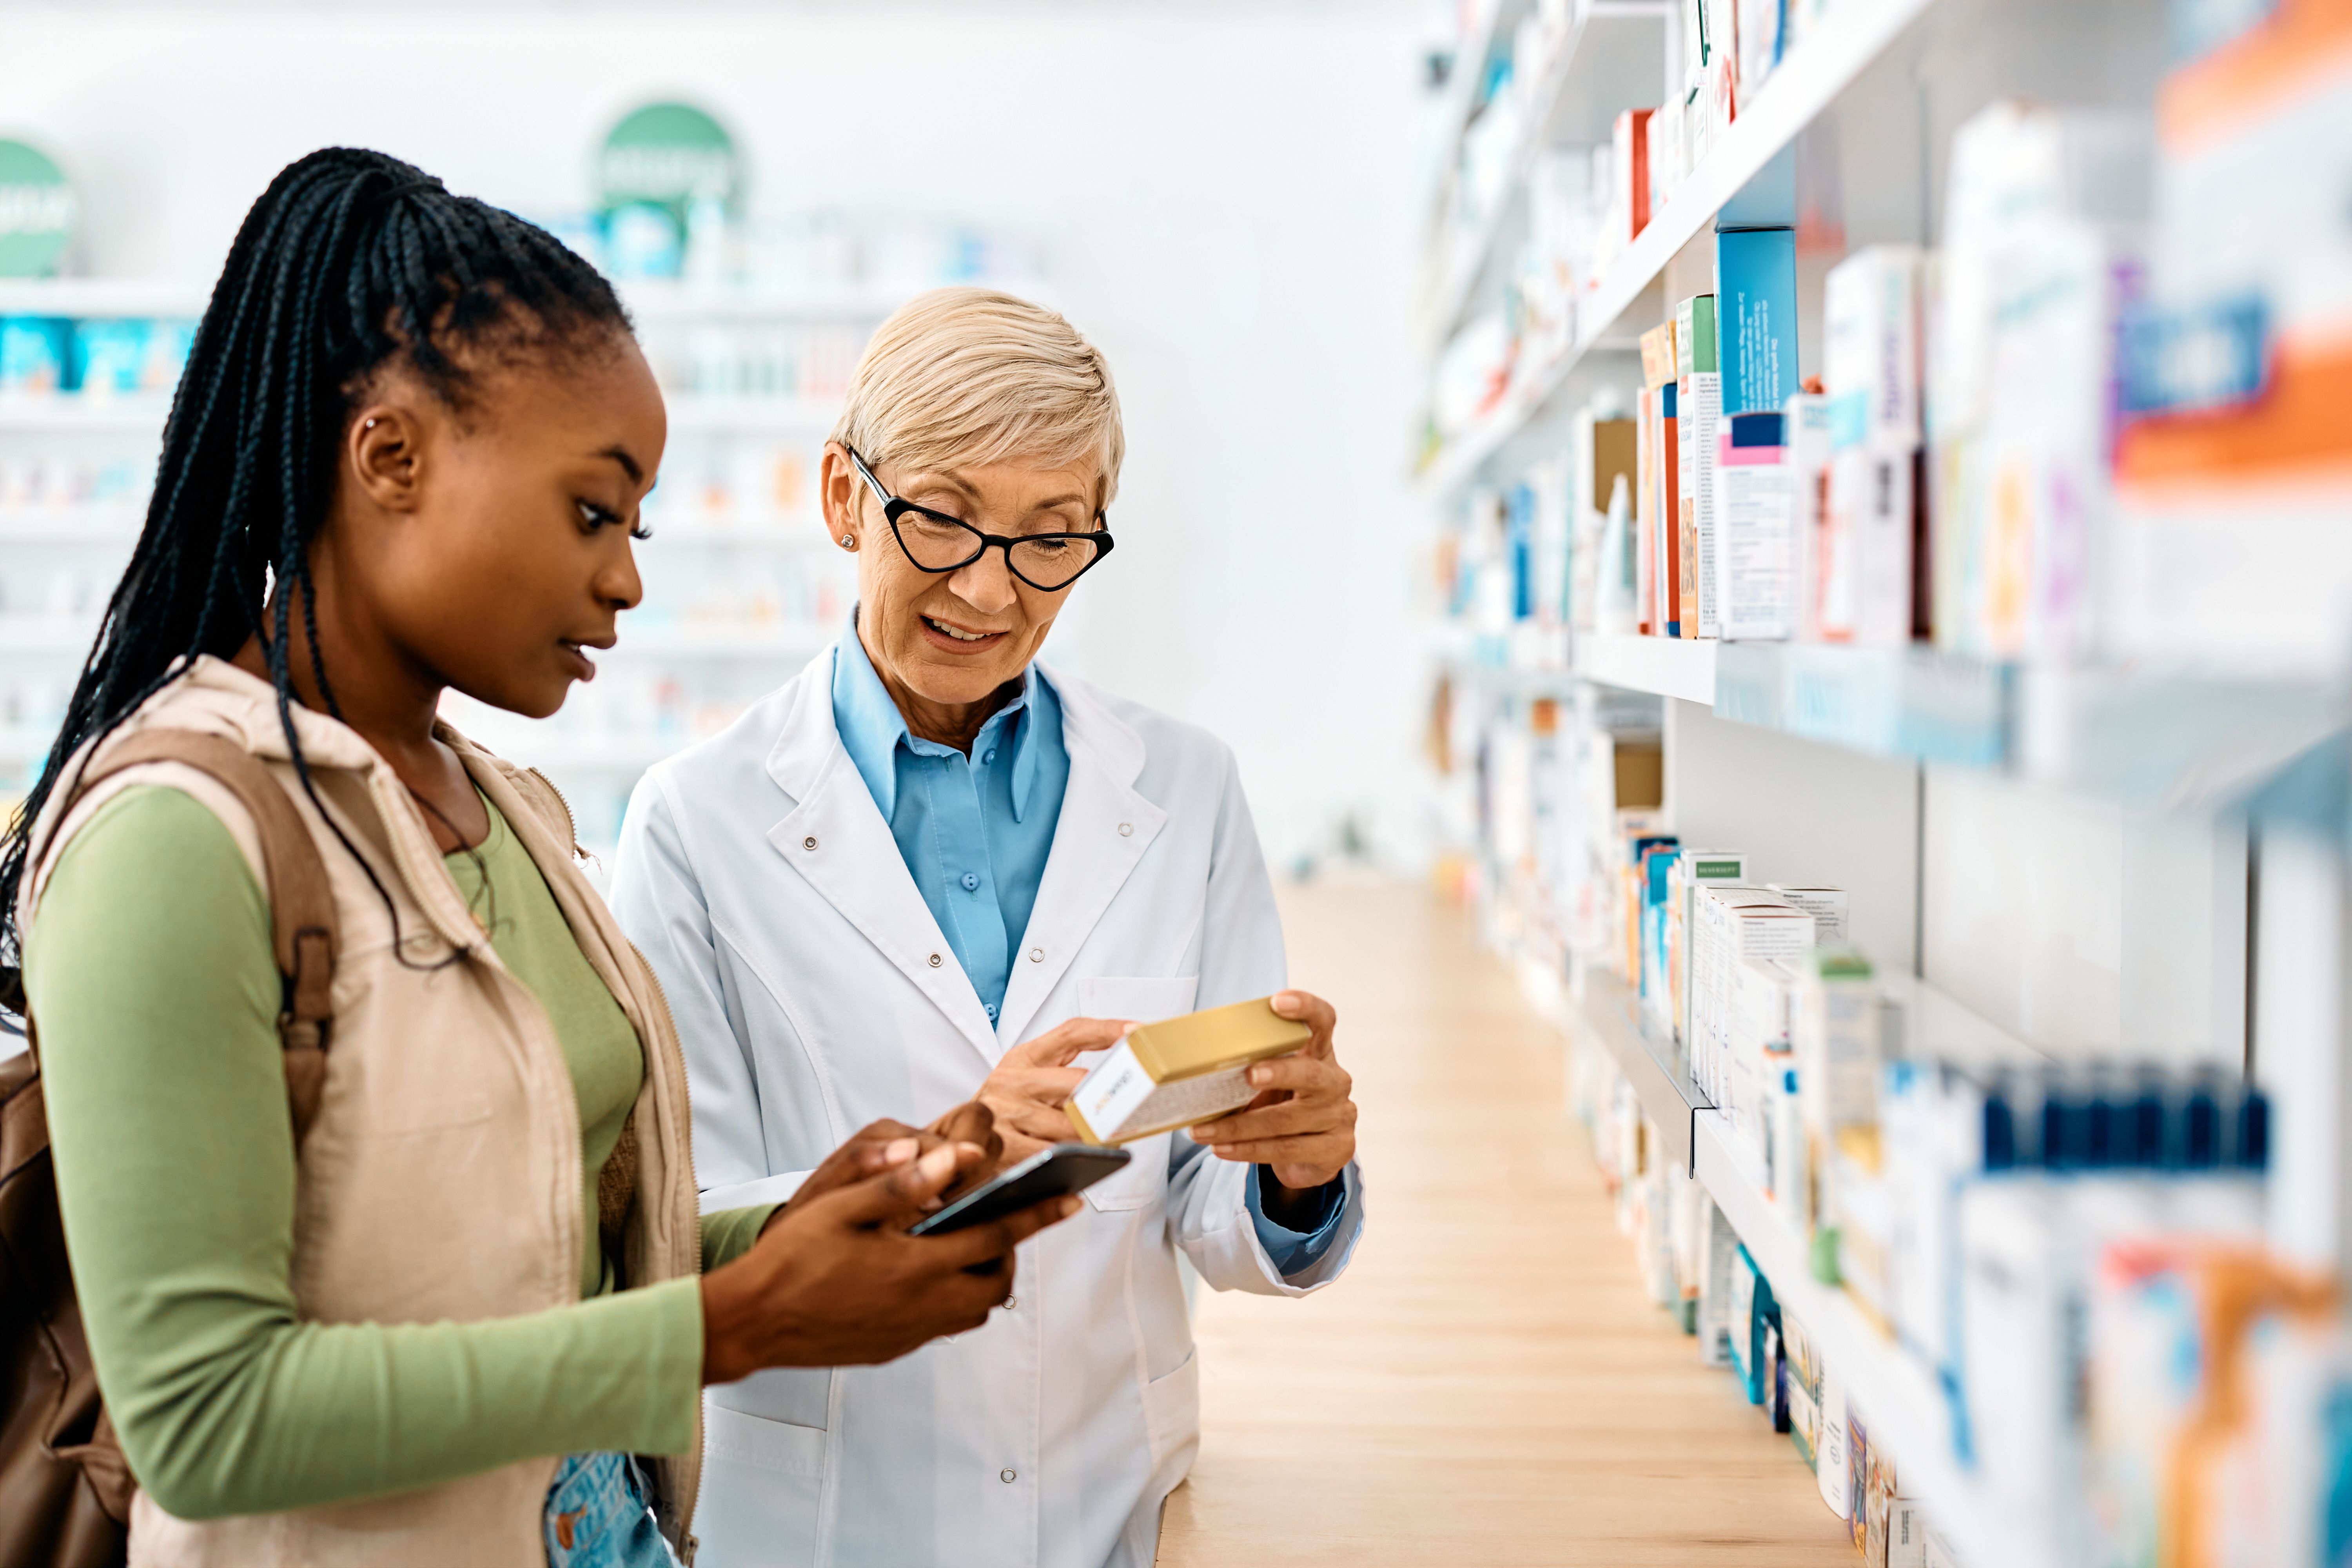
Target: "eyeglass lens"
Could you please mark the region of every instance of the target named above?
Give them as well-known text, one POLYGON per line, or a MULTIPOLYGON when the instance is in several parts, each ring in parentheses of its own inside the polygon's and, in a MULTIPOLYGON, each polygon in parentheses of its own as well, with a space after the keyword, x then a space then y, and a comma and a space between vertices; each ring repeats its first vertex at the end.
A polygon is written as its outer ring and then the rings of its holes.
MULTIPOLYGON (((897 521, 897 533, 912 562, 930 571, 950 571, 976 560, 984 547, 980 532, 963 524, 908 510, 897 521)), ((1083 573, 1097 555, 1099 546, 1087 539, 1050 537, 1021 541, 1007 552, 1014 573, 1035 586, 1048 590, 1061 587, 1083 573)))

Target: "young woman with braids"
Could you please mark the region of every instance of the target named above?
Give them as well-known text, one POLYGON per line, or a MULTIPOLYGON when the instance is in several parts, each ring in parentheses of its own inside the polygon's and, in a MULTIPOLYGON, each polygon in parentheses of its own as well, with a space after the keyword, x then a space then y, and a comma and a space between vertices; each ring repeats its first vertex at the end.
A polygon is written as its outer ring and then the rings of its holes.
POLYGON ((1064 1199, 999 1226, 916 1240, 904 1224, 999 1148, 984 1109, 966 1106, 927 1131, 878 1122, 843 1147, 787 1205, 697 1216, 680 1053, 657 985, 572 867, 569 817, 544 782, 489 757, 435 720, 445 687, 532 717, 554 711, 641 594, 630 542, 667 437, 662 400, 609 286, 550 236, 377 153, 328 149, 289 166, 255 205, 236 239, 176 395, 147 522, 0 872, 0 958, 22 959, 22 996, 38 1027, 61 1205, 84 1319, 109 1412, 142 1489, 131 1513, 132 1560, 161 1564, 664 1563, 693 1510, 701 1387, 772 1366, 877 1362, 982 1321, 1010 1289, 1012 1246, 1076 1205, 1064 1199), (122 770, 75 798, 76 781, 127 736, 159 725, 220 734, 268 764, 325 855, 341 933, 323 1092, 298 1148, 275 1025, 282 1002, 252 817, 204 773, 171 762, 122 770))

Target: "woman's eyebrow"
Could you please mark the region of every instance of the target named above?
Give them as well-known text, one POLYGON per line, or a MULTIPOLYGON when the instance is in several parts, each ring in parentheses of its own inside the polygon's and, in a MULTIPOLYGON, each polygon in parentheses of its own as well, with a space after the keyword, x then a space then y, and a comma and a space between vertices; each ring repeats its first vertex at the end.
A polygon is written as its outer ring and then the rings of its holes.
POLYGON ((633 484, 643 483, 643 469, 641 465, 625 447, 615 444, 601 449, 595 456, 611 459, 620 466, 633 484))

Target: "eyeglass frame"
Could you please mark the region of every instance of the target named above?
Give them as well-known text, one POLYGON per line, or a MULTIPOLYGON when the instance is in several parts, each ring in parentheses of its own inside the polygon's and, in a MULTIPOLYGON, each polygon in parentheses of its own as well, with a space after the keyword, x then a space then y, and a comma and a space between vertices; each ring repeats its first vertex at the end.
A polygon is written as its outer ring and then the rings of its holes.
POLYGON ((1004 536, 986 532, 969 522, 891 495, 883 486, 864 459, 844 441, 842 448, 881 504, 894 538, 910 564, 930 574, 948 574, 978 563, 991 547, 1003 548, 1008 571, 1025 584, 1042 593, 1058 593, 1067 590, 1111 552, 1115 542, 1107 526, 1107 511, 1097 508, 1094 517, 1098 526, 1093 531, 1043 532, 1023 536, 1004 536), (1067 580, 1051 588, 1034 582, 1014 564, 1011 551, 1015 544, 1052 540, 1083 540, 1099 544, 1092 558, 1067 580), (962 530, 981 541, 973 553, 960 563, 943 567, 930 567, 919 561, 899 532, 899 520, 909 511, 962 530))

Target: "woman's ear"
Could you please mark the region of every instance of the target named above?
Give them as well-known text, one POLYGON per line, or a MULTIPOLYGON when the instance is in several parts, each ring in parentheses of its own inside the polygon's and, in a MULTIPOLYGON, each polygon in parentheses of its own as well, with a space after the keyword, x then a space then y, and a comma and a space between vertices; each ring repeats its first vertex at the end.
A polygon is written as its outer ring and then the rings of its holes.
POLYGON ((413 409, 398 404, 387 403, 367 405, 352 420, 346 436, 346 460, 349 481, 373 504, 389 511, 413 511, 420 502, 424 478, 424 426, 413 409))
POLYGON ((824 527, 837 547, 854 552, 858 548, 861 532, 856 499, 858 481, 845 447, 838 441, 828 441, 822 454, 819 479, 819 497, 824 527))

